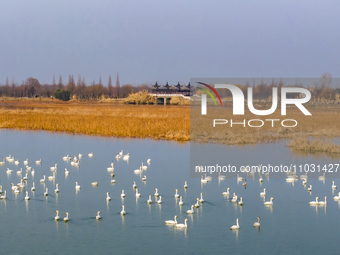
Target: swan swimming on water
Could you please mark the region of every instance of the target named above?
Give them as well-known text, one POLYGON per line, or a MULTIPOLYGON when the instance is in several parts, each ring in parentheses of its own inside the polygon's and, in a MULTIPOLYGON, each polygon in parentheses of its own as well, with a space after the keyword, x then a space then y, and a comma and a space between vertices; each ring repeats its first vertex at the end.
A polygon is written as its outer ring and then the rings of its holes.
POLYGON ((120 213, 121 215, 125 215, 126 213, 125 208, 124 210, 124 205, 122 205, 122 209, 120 213))
POLYGON ((187 181, 185 181, 184 188, 185 189, 189 188, 188 187, 187 181))
POLYGON ((30 198, 28 195, 28 191, 26 191, 26 193, 25 200, 29 200, 30 198))
POLYGON ((125 198, 125 194, 123 189, 122 191, 121 196, 121 198, 125 198))
POLYGON ((159 189, 155 188, 155 192, 154 196, 157 197, 159 196, 158 190, 159 189))
POLYGON ((337 187, 334 182, 333 180, 332 182, 332 189, 337 189, 337 187))
POLYGON ((194 206, 195 205, 191 205, 191 209, 189 211, 188 209, 186 213, 189 214, 193 214, 194 212, 194 208, 193 210, 194 206))
POLYGON ((182 228, 187 228, 187 223, 188 219, 185 219, 184 222, 184 224, 178 224, 178 222, 175 226, 175 227, 182 228))
POLYGON ((93 152, 92 152, 88 154, 88 157, 92 158, 93 156, 93 152))
POLYGON ((78 182, 75 182, 76 186, 75 184, 75 189, 77 190, 81 189, 80 184, 79 186, 78 182))
POLYGON ((158 204, 161 204, 162 202, 161 196, 159 196, 159 199, 157 201, 158 204))
POLYGON ((59 184, 56 184, 56 186, 55 193, 59 193, 59 184))
POLYGON ((312 191, 312 185, 309 185, 309 188, 306 190, 310 192, 312 191))
POLYGON ((266 190, 268 189, 264 188, 263 192, 260 193, 260 196, 265 196, 266 194, 266 190))
POLYGON ((1 199, 6 199, 7 198, 6 193, 6 189, 3 194, 0 198, 1 199))
POLYGON ((60 219, 59 212, 60 211, 56 210, 56 216, 53 218, 57 221, 61 220, 60 219))
POLYGON ((33 182, 33 187, 32 185, 31 191, 35 191, 35 182, 33 182))
POLYGON ((69 221, 69 216, 68 212, 65 213, 66 215, 63 220, 66 222, 69 221))
POLYGON ((108 195, 111 193, 107 192, 106 196, 107 194, 106 198, 106 201, 110 201, 111 199, 112 198, 108 195))
POLYGON ((40 180, 40 183, 45 183, 45 175, 43 175, 43 179, 40 180))
POLYGON ((199 199, 197 197, 196 200, 197 200, 195 205, 193 206, 196 208, 200 207, 199 199))
POLYGON ((101 219, 100 213, 102 212, 98 211, 96 217, 97 220, 101 219))
POLYGON ((274 198, 272 197, 271 196, 270 201, 268 201, 264 202, 264 205, 271 205, 269 206, 273 205, 273 202, 274 198))
POLYGON ((175 188, 175 193, 174 197, 177 198, 179 198, 178 190, 176 189, 175 188))
POLYGON ((141 197, 141 194, 139 193, 137 188, 136 187, 136 192, 135 193, 136 197, 141 197))
POLYGON ((230 192, 229 193, 230 188, 228 187, 226 192, 223 192, 222 195, 227 196, 229 196, 230 192))
POLYGON ((182 206, 184 204, 182 200, 182 196, 180 196, 180 198, 179 205, 182 206))
POLYGON ((238 217, 236 220, 236 225, 231 226, 230 229, 233 230, 238 230, 240 228, 239 223, 238 217))
POLYGON ((44 196, 48 196, 48 188, 46 188, 46 190, 44 194, 44 196))
POLYGON ((316 200, 314 201, 309 202, 309 205, 317 205, 320 203, 318 201, 319 197, 316 197, 316 200))
POLYGON ((240 197, 240 201, 238 203, 241 207, 243 204, 242 197, 240 197))
POLYGON ((322 206, 327 204, 327 196, 325 196, 325 200, 323 201, 319 201, 319 203, 318 204, 322 206))
POLYGON ((146 177, 145 174, 144 177, 143 176, 141 180, 143 181, 146 181, 146 177))
POLYGON ((165 221, 165 224, 171 224, 172 225, 177 224, 177 220, 175 219, 179 216, 175 215, 174 218, 174 220, 169 220, 165 221))
POLYGON ((202 203, 204 202, 203 196, 203 192, 202 194, 201 192, 199 202, 202 203))
POLYGON ((255 227, 260 227, 260 217, 257 217, 258 221, 259 222, 256 222, 252 225, 255 227))
POLYGON ((152 202, 151 195, 149 195, 149 199, 147 201, 148 204, 151 204, 152 202))
POLYGON ((339 191, 338 196, 334 196, 333 199, 336 200, 340 200, 340 193, 339 191))

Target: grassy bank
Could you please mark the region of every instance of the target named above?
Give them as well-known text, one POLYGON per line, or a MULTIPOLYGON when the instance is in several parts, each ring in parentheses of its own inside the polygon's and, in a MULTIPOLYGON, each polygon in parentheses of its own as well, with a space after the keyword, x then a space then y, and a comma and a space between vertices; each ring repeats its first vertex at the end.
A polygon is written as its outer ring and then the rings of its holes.
POLYGON ((63 102, 56 100, 12 100, 8 99, 0 101, 0 128, 8 128, 30 130, 35 130, 58 131, 76 134, 96 135, 118 137, 146 138, 182 141, 188 141, 190 138, 190 109, 187 107, 175 106, 177 107, 151 106, 136 106, 98 102, 63 102))

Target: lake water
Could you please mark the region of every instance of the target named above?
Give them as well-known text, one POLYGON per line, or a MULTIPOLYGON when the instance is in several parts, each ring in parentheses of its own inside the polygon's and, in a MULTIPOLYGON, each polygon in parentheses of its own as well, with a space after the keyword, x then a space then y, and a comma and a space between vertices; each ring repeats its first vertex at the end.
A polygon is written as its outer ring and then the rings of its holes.
MULTIPOLYGON (((340 204, 332 199, 334 195, 331 188, 331 180, 340 185, 337 178, 328 178, 323 182, 309 177, 308 184, 312 184, 313 190, 311 195, 299 180, 293 185, 280 178, 264 178, 262 186, 256 178, 247 177, 247 188, 242 187, 242 182, 237 183, 236 178, 221 180, 214 179, 203 185, 199 178, 190 178, 190 143, 182 144, 173 142, 130 139, 117 139, 34 132, 4 130, 0 131, 0 157, 5 157, 11 154, 21 161, 19 166, 7 162, 0 172, 0 183, 7 192, 7 200, 0 200, 0 254, 16 254, 26 253, 43 254, 171 254, 215 254, 219 253, 250 254, 319 254, 325 251, 334 254, 338 252, 337 237, 340 224, 340 204), (22 176, 15 174, 23 165, 24 159, 29 159, 29 165, 35 169, 34 177, 29 173, 26 188, 31 199, 25 202, 25 191, 15 195, 11 190, 11 183, 17 184, 22 176), (178 215, 178 222, 182 223, 188 218, 188 229, 179 229, 165 225, 163 221, 173 219, 174 215, 178 215), (231 192, 243 197, 243 207, 230 202, 231 198, 221 196, 228 186, 231 192), (62 157, 68 154, 72 156, 83 153, 79 168, 72 167, 69 162, 63 161, 62 157), (191 215, 186 215, 187 211, 202 191, 205 202, 191 215), (149 206, 146 202, 150 194, 154 195, 154 188, 158 188, 163 201, 161 205, 153 203, 149 206), (46 179, 45 185, 39 182, 43 175, 51 176, 50 167, 57 163, 58 168, 55 182, 46 179), (151 163, 143 173, 148 179, 143 183, 140 175, 133 172, 150 157, 151 163), (322 200, 328 195, 327 206, 310 207, 308 202, 314 200, 317 195, 322 200), (266 201, 274 196, 274 206, 265 207, 259 193, 267 187, 266 201), (53 220, 57 209, 62 219, 67 211, 71 220, 67 223, 53 220), (111 184, 110 172, 106 171, 112 160, 115 164, 115 184, 111 184), (130 154, 129 162, 114 159, 120 150, 130 154), (174 196, 176 187, 183 198, 184 206, 179 206, 174 196), (132 185, 135 180, 142 197, 136 199, 132 185), (253 228, 257 216, 261 216, 261 229, 253 228), (236 218, 239 218, 240 228, 237 232, 229 229, 236 223, 236 218), (121 205, 125 205, 126 215, 120 216, 121 205), (102 220, 95 220, 96 212, 101 211, 102 220), (120 199, 121 189, 125 189, 126 199, 120 199), (74 190, 76 180, 82 188, 78 191, 74 190), (54 191, 56 182, 60 184, 57 196, 54 191), (110 192, 111 202, 106 202, 106 192, 110 192), (36 184, 36 192, 30 191, 34 180, 36 184), (46 186, 49 190, 49 197, 43 196, 46 186), (64 175, 64 167, 70 171, 69 177, 64 175), (182 187, 187 179, 189 188, 186 190, 182 187), (99 183, 98 187, 90 186, 95 180, 99 183), (7 167, 15 171, 6 175, 7 167), (34 163, 41 158, 42 162, 41 166, 34 163), (94 153, 93 159, 87 156, 90 152, 94 153)), ((282 144, 270 144, 257 147, 235 147, 216 145, 209 145, 211 150, 241 151, 244 159, 250 158, 254 154, 254 150, 271 153, 271 160, 275 155, 281 160, 292 155, 291 151, 282 144)), ((339 163, 337 159, 309 156, 316 162, 328 162, 339 163)), ((298 159, 306 158, 294 155, 298 159)))

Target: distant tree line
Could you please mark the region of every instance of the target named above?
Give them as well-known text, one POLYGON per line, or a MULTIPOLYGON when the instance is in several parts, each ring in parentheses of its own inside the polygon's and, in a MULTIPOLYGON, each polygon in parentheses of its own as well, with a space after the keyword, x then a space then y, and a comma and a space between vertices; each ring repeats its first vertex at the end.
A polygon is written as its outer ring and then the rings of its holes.
POLYGON ((73 75, 70 75, 67 83, 64 84, 61 75, 57 84, 53 75, 52 84, 40 84, 38 79, 31 77, 28 78, 19 85, 13 81, 9 82, 7 77, 5 85, 0 85, 0 96, 15 97, 55 97, 65 101, 68 97, 71 98, 75 95, 79 99, 98 99, 103 97, 112 98, 124 98, 134 93, 144 90, 151 90, 146 83, 139 86, 133 86, 130 84, 126 84, 120 87, 119 76, 117 75, 116 85, 113 87, 111 77, 110 75, 107 86, 102 85, 101 76, 98 82, 93 81, 89 84, 85 83, 85 78, 78 77, 77 83, 75 81, 73 75))
MULTIPOLYGON (((246 99, 247 97, 248 87, 253 87, 253 99, 258 100, 264 100, 268 99, 272 97, 272 88, 277 86, 278 90, 278 98, 281 98, 281 87, 304 87, 301 83, 289 84, 284 84, 282 77, 278 82, 275 82, 273 78, 270 84, 264 83, 263 78, 259 84, 255 84, 255 80, 254 79, 251 85, 248 80, 245 85, 235 84, 237 86, 241 89, 246 99)), ((314 83, 310 85, 307 89, 309 89, 312 96, 312 100, 317 101, 322 99, 327 100, 336 100, 336 94, 340 94, 340 87, 331 87, 332 80, 332 76, 328 73, 324 73, 319 80, 315 79, 314 83)), ((220 97, 224 98, 233 97, 230 91, 226 89, 216 89, 220 97)), ((301 96, 293 93, 286 96, 290 98, 298 97, 301 96)), ((200 90, 196 90, 196 93, 198 94, 205 93, 200 90)))

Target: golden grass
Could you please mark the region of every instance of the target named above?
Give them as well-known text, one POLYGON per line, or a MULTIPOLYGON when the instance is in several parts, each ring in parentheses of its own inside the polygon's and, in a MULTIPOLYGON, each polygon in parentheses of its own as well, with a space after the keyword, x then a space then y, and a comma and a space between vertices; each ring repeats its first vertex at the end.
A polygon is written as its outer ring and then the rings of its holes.
POLYGON ((96 135, 118 137, 144 138, 186 141, 190 140, 190 107, 138 106, 122 105, 103 103, 66 102, 46 100, 41 101, 37 100, 16 101, 10 100, 0 101, 0 128, 6 128, 30 130, 35 130, 58 131, 76 134, 96 135))
POLYGON ((328 141, 325 139, 310 139, 307 137, 301 137, 291 141, 288 145, 288 147, 290 147, 296 150, 300 150, 302 151, 311 153, 316 152, 338 153, 340 153, 340 144, 335 144, 332 142, 328 141))
MULTIPOLYGON (((300 110, 292 109, 287 109, 287 116, 282 116, 279 110, 268 116, 258 116, 246 111, 245 116, 232 116, 232 109, 220 108, 208 108, 208 115, 202 116, 200 112, 200 106, 191 110, 191 140, 199 142, 208 142, 230 144, 251 144, 275 141, 281 139, 287 139, 292 140, 301 135, 316 137, 325 137, 329 138, 340 137, 340 112, 338 108, 328 109, 309 109, 313 116, 305 116, 300 110), (274 122, 274 127, 271 127, 271 122, 264 121, 267 119, 277 119, 281 120, 288 119, 295 119, 299 124, 293 128, 288 128, 282 127, 279 121, 274 122), (248 127, 247 122, 249 119, 260 119, 265 122, 264 126, 260 128, 248 127), (217 125, 213 128, 213 119, 227 119, 229 123, 225 125, 217 125), (246 126, 238 125, 230 128, 230 119, 234 122, 242 122, 245 118, 246 122, 246 126)), ((260 124, 254 122, 253 125, 260 124)))

